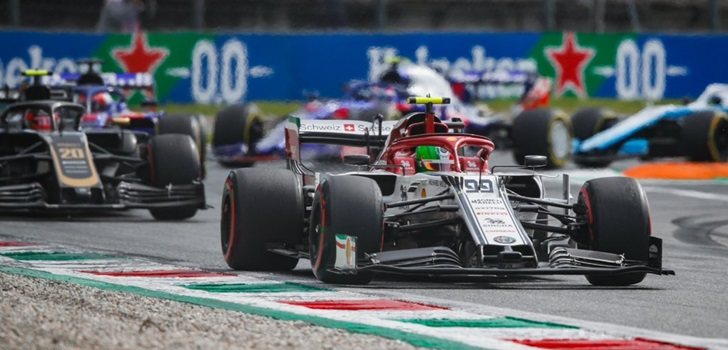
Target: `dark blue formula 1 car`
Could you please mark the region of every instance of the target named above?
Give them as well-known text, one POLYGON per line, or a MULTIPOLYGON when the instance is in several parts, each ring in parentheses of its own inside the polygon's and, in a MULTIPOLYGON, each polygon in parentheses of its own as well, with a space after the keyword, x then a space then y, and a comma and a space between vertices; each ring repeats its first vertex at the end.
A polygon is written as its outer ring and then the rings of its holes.
POLYGON ((602 108, 590 108, 581 110, 574 114, 571 120, 574 132, 573 159, 578 165, 586 167, 605 167, 617 159, 633 157, 644 159, 663 157, 686 157, 692 161, 722 162, 728 159, 728 84, 710 84, 696 101, 683 106, 671 105, 650 106, 629 117, 620 117, 615 113, 602 108))
POLYGON ((91 129, 115 127, 146 133, 150 135, 163 134, 185 134, 190 136, 196 144, 203 169, 205 168, 207 132, 207 122, 203 116, 193 116, 169 115, 157 109, 157 103, 152 99, 154 95, 154 82, 152 76, 147 73, 101 73, 101 61, 92 59, 78 61, 81 73, 66 73, 50 76, 47 81, 50 86, 57 88, 64 88, 70 91, 69 99, 86 107, 86 112, 81 121, 82 129, 91 129), (145 95, 145 99, 142 103, 144 110, 133 110, 128 107, 127 98, 136 91, 142 91, 145 95))
MULTIPOLYGON (((542 83, 536 84, 530 83, 521 75, 499 75, 497 79, 480 75, 474 77, 472 73, 459 80, 445 77, 430 67, 408 63, 399 63, 382 75, 379 81, 373 82, 353 81, 346 86, 346 95, 343 99, 325 100, 313 99, 292 115, 303 120, 360 120, 371 121, 380 114, 385 119, 397 119, 406 113, 417 112, 417 108, 406 103, 407 96, 427 94, 450 97, 451 104, 437 107, 437 113, 446 121, 463 121, 465 132, 485 136, 495 140, 503 147, 512 147, 516 157, 520 162, 525 154, 538 154, 547 155, 550 167, 559 167, 564 165, 570 154, 571 131, 567 116, 543 106, 548 102, 549 88, 542 83), (494 113, 484 105, 465 103, 463 88, 456 91, 452 87, 472 84, 523 84, 527 87, 524 97, 514 109, 515 118, 494 113)), ((285 153, 284 123, 266 125, 261 111, 253 104, 228 106, 218 114, 215 123, 213 142, 213 153, 221 164, 233 166, 248 166, 257 161, 283 158, 285 153)), ((338 148, 310 150, 312 154, 321 157, 337 156, 338 148)), ((308 152, 303 150, 305 158, 308 152)))

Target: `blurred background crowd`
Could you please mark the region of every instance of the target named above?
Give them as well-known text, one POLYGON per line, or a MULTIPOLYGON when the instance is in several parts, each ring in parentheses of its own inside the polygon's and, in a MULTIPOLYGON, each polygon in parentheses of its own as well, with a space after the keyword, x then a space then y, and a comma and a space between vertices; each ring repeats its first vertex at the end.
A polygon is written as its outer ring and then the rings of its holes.
POLYGON ((212 30, 279 31, 344 29, 359 31, 406 31, 429 30, 460 31, 560 31, 564 30, 602 32, 626 31, 635 32, 715 32, 728 29, 728 5, 722 0, 23 0, 0 0, 0 28, 34 28, 108 32, 131 32, 138 28, 149 30, 212 30))

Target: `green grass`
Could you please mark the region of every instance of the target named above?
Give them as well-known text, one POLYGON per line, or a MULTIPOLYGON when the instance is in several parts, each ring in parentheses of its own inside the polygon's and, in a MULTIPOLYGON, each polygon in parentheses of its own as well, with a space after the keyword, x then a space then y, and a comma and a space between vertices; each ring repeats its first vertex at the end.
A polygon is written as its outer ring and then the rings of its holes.
MULTIPOLYGON (((590 99, 563 98, 552 100, 552 107, 560 109, 571 114, 580 108, 597 106, 604 107, 613 110, 619 114, 629 115, 639 111, 647 105, 647 101, 624 101, 613 99, 606 99, 596 98, 590 99)), ((201 114, 212 117, 224 106, 220 105, 176 104, 170 104, 163 107, 167 113, 174 114, 201 114)), ((282 102, 266 101, 254 101, 264 113, 272 117, 281 117, 289 114, 297 110, 301 106, 302 102, 298 101, 282 102)), ((500 99, 488 101, 487 104, 493 111, 504 113, 508 113, 513 105, 516 103, 516 99, 500 99)), ((680 103, 680 100, 666 100, 657 102, 656 104, 675 103, 680 103)))

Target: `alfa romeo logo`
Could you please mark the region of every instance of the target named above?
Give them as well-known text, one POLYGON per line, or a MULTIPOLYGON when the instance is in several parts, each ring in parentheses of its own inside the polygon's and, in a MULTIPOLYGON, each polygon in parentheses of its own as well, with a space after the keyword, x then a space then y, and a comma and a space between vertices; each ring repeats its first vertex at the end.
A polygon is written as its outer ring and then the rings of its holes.
POLYGON ((495 236, 493 240, 498 243, 504 244, 508 244, 515 243, 516 241, 516 239, 512 237, 508 236, 495 236))

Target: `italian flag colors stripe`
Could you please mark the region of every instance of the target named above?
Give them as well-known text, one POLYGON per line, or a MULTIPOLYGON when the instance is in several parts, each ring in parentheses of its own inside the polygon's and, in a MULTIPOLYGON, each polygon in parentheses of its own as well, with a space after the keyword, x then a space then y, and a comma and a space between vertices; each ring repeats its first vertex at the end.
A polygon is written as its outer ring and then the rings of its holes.
POLYGON ((34 246, 35 244, 27 242, 17 241, 0 241, 0 247, 21 247, 34 246))
POLYGON ((304 301, 284 301, 286 304, 300 306, 311 309, 323 310, 358 311, 367 310, 404 311, 441 310, 446 310, 447 308, 443 307, 418 303, 397 300, 377 299, 357 299, 353 300, 326 300, 304 301))
POLYGON ((430 327, 453 327, 476 328, 540 328, 563 329, 577 329, 579 327, 549 322, 542 322, 519 318, 506 316, 502 317, 479 319, 441 319, 437 318, 429 319, 402 319, 398 321, 424 325, 430 327))
POLYGON ((293 292, 304 293, 316 291, 325 291, 327 289, 300 284, 285 282, 283 283, 223 283, 201 284, 194 284, 184 285, 185 288, 204 291, 212 293, 288 293, 293 292))
POLYGON ((515 340, 514 342, 533 347, 543 349, 575 350, 579 349, 590 350, 679 350, 702 349, 700 348, 683 346, 668 343, 645 339, 637 339, 627 340, 612 339, 604 340, 588 340, 578 339, 574 340, 564 339, 524 340, 515 340))
POLYGON ((169 270, 135 270, 123 271, 125 270, 109 271, 99 270, 95 271, 91 270, 85 270, 80 272, 101 276, 124 277, 135 277, 158 278, 193 278, 216 277, 225 277, 227 276, 232 277, 236 275, 229 273, 211 272, 186 269, 171 269, 169 270))
POLYGON ((0 254, 2 255, 16 260, 31 261, 70 261, 93 260, 116 258, 113 256, 94 253, 78 253, 59 251, 41 251, 37 252, 33 251, 25 251, 19 252, 11 252, 0 254))
POLYGON ((383 297, 375 292, 342 290, 310 281, 303 283, 272 280, 264 274, 208 271, 187 268, 146 259, 89 252, 80 252, 58 247, 39 246, 24 242, 0 241, 0 272, 23 275, 127 293, 270 317, 282 320, 297 320, 323 326, 400 340, 422 348, 457 349, 644 349, 687 350, 728 346, 723 343, 714 346, 713 340, 692 338, 615 326, 559 318, 547 315, 531 315, 523 317, 524 313, 516 310, 490 311, 476 305, 463 305, 452 302, 412 300, 410 296, 396 297, 383 297))

